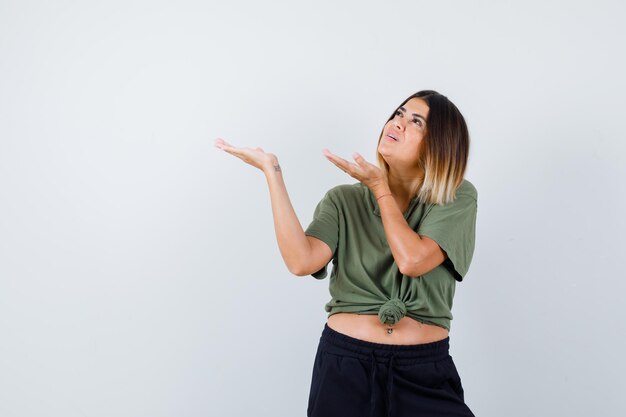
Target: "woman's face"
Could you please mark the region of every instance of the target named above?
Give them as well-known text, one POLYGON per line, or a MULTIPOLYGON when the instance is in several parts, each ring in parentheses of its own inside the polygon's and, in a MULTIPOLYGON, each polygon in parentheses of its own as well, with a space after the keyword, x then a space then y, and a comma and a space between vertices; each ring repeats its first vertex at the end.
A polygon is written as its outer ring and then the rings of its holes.
POLYGON ((378 151, 390 166, 411 168, 415 166, 418 159, 420 145, 426 132, 426 121, 428 117, 429 108, 425 101, 419 98, 412 98, 397 109, 395 115, 383 128, 383 135, 380 140, 378 146, 378 151))

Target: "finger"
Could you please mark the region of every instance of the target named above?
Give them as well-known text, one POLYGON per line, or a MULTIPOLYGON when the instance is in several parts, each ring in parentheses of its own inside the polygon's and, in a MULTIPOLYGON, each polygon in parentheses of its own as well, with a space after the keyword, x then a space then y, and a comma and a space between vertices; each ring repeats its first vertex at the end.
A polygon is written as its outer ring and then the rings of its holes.
POLYGON ((348 173, 349 167, 342 163, 339 160, 335 159, 332 157, 328 156, 327 159, 332 163, 343 171, 348 173))
POLYGON ((221 138, 217 138, 214 145, 225 151, 239 157, 244 156, 246 152, 247 151, 245 150, 250 148, 240 148, 233 146, 221 138))
POLYGON ((361 170, 358 166, 354 164, 349 162, 343 163, 342 162, 333 160, 329 158, 329 160, 343 171, 353 177, 359 180, 362 176, 361 170))
POLYGON ((365 160, 361 155, 356 152, 355 151, 352 155, 353 158, 357 163, 360 166, 364 165, 365 160))
POLYGON ((343 171, 346 173, 359 180, 362 176, 361 170, 359 166, 348 161, 338 156, 333 154, 328 150, 324 148, 324 153, 329 160, 343 171))
POLYGON ((336 165, 345 170, 349 170, 351 163, 340 157, 333 154, 329 151, 325 152, 325 154, 328 159, 336 165))
POLYGON ((361 166, 365 168, 366 167, 372 165, 369 161, 360 154, 357 152, 356 151, 353 155, 353 157, 357 163, 361 166))
POLYGON ((223 139, 221 138, 217 138, 215 141, 215 146, 221 149, 231 148, 235 148, 234 147, 223 139))
POLYGON ((232 146, 228 145, 224 145, 221 149, 228 153, 236 156, 242 158, 249 152, 249 148, 239 148, 232 146))

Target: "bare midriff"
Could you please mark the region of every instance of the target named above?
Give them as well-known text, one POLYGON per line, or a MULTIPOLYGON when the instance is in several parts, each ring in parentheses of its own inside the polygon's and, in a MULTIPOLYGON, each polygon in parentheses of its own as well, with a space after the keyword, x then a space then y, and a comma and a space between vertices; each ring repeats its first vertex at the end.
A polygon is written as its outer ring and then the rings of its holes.
POLYGON ((331 329, 354 338, 375 343, 405 345, 429 343, 442 340, 449 336, 449 331, 442 327, 420 322, 407 316, 402 317, 398 322, 392 325, 384 324, 380 321, 378 315, 373 315, 350 313, 335 313, 328 318, 327 324, 331 329), (393 329, 391 333, 387 332, 389 328, 393 329))

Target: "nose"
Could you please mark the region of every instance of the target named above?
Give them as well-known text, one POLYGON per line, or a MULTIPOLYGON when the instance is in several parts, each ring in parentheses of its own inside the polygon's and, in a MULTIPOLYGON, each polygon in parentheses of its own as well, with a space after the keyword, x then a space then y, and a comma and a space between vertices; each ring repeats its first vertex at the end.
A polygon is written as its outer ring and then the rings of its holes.
POLYGON ((403 125, 399 119, 397 118, 396 118, 393 123, 393 124, 398 130, 402 131, 403 129, 403 125))

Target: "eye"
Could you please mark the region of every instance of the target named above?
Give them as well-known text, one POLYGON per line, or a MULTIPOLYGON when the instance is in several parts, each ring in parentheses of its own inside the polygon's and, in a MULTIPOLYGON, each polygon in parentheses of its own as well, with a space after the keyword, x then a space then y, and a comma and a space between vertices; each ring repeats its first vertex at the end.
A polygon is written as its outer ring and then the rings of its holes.
MULTIPOLYGON (((413 119, 413 122, 417 124, 418 126, 422 127, 423 125, 423 124, 420 120, 416 118, 417 119, 413 119)), ((402 113, 398 110, 396 110, 394 114, 396 116, 402 116, 402 113)))

